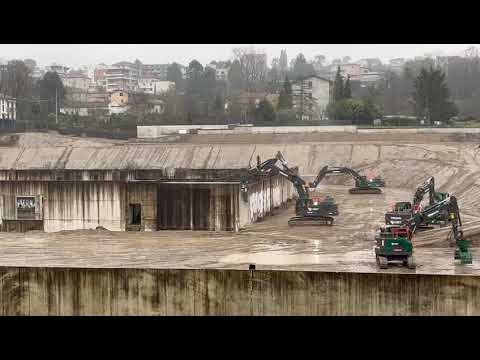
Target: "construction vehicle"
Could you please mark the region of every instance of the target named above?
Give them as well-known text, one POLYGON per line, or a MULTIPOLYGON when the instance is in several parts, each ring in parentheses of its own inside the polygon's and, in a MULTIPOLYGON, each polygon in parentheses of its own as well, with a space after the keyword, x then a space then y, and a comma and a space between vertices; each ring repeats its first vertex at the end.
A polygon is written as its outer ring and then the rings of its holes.
POLYGON ((338 209, 337 205, 332 197, 328 196, 320 201, 315 201, 310 197, 309 188, 304 180, 298 175, 297 171, 288 167, 287 163, 282 154, 278 152, 275 158, 270 159, 258 164, 254 171, 258 174, 277 173, 289 180, 294 186, 298 195, 296 202, 295 210, 296 216, 289 219, 288 226, 305 225, 332 225, 334 220, 334 216, 338 215, 338 209))
POLYGON ((417 268, 413 256, 413 246, 411 240, 411 233, 409 227, 400 227, 393 225, 385 225, 385 227, 381 228, 379 234, 375 238, 376 242, 375 251, 377 265, 382 269, 388 268, 388 265, 393 262, 399 262, 411 269, 417 268))
POLYGON ((413 235, 418 225, 428 222, 428 218, 436 218, 438 214, 446 213, 447 214, 452 228, 448 237, 454 240, 456 248, 455 249, 455 260, 460 260, 461 264, 472 264, 472 255, 470 251, 470 244, 468 240, 464 239, 463 234, 461 218, 457 200, 455 196, 447 196, 445 199, 431 206, 430 206, 414 215, 410 220, 409 226, 413 235))
MULTIPOLYGON (((448 193, 436 192, 435 189, 435 182, 434 177, 430 177, 427 181, 418 186, 413 197, 412 203, 408 202, 396 202, 392 211, 385 213, 385 224, 390 225, 401 225, 412 216, 412 215, 421 211, 421 203, 428 192, 429 196, 429 206, 431 206, 446 199, 449 195, 448 193)), ((447 210, 444 210, 433 218, 428 218, 426 223, 419 224, 418 229, 421 230, 431 229, 431 224, 445 225, 449 222, 447 210)))
POLYGON ((334 167, 330 168, 326 165, 319 173, 314 181, 310 183, 310 186, 315 187, 321 182, 326 175, 333 174, 346 174, 352 176, 355 182, 355 188, 349 189, 349 193, 354 194, 378 194, 382 193, 380 187, 385 187, 385 181, 378 177, 371 179, 367 179, 367 176, 361 175, 353 169, 345 167, 334 167))
POLYGON ((469 241, 463 238, 462 224, 459 210, 457 200, 455 196, 449 196, 445 199, 411 215, 406 224, 401 226, 391 225, 387 225, 380 229, 380 233, 375 237, 376 243, 375 249, 376 261, 380 268, 387 268, 389 263, 396 262, 400 262, 412 269, 416 267, 413 257, 413 253, 412 238, 419 226, 441 213, 446 212, 450 220, 452 230, 449 235, 455 242, 456 246, 455 253, 455 260, 460 260, 461 264, 472 264, 472 258, 469 241))

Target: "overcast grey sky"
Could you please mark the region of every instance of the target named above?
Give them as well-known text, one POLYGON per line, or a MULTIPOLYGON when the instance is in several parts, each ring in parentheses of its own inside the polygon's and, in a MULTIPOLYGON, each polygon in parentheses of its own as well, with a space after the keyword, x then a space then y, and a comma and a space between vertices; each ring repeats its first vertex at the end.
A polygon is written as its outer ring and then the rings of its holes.
MULTIPOLYGON (((232 59, 232 48, 246 45, 238 44, 0 44, 0 60, 34 58, 41 67, 55 62, 74 67, 82 65, 95 65, 102 62, 109 64, 119 61, 133 61, 137 58, 144 63, 165 63, 178 62, 185 65, 194 58, 204 64, 214 60, 232 59)), ((430 53, 441 55, 463 55, 464 50, 471 46, 480 46, 476 44, 247 44, 267 53, 269 64, 273 57, 278 57, 282 48, 286 49, 289 59, 294 57, 301 52, 309 59, 317 55, 322 54, 326 56, 328 61, 340 57, 349 56, 354 60, 367 57, 378 57, 383 61, 399 57, 409 58, 430 53)))

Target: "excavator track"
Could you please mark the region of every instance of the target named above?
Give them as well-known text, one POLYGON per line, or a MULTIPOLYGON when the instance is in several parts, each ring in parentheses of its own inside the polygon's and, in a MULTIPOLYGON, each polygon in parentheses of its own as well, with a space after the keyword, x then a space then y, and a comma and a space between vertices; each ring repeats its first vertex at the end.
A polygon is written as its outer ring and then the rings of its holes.
POLYGON ((381 194, 382 192, 383 191, 379 188, 364 189, 358 188, 353 188, 349 190, 350 195, 351 194, 381 194))
POLYGON ((300 216, 296 216, 289 219, 288 224, 290 226, 329 226, 333 225, 334 218, 329 216, 304 217, 300 216))

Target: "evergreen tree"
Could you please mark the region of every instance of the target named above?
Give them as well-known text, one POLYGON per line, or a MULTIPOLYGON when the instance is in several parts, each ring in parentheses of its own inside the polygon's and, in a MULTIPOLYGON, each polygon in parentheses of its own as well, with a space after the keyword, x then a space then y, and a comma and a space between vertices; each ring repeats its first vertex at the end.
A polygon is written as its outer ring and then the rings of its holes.
POLYGON ((240 62, 238 60, 234 60, 229 70, 228 74, 228 78, 230 85, 233 89, 242 89, 243 87, 243 78, 241 66, 240 62))
POLYGON ((272 122, 274 121, 276 116, 273 107, 269 101, 267 100, 261 100, 259 104, 254 113, 255 115, 255 119, 258 121, 267 121, 272 122))
POLYGON ((429 71, 423 67, 414 83, 415 90, 413 94, 415 112, 418 116, 426 119, 428 123, 435 121, 448 121, 452 116, 456 115, 458 111, 454 103, 450 101, 450 93, 445 79, 445 75, 441 70, 430 67, 429 71))
POLYGON ((343 79, 341 73, 340 68, 338 65, 336 76, 334 82, 334 90, 333 97, 334 101, 339 101, 343 99, 344 97, 344 90, 343 79))
POLYGON ((181 91, 183 84, 183 77, 182 72, 178 64, 174 62, 168 67, 167 72, 167 81, 170 81, 175 83, 175 88, 176 92, 181 91))
POLYGON ((291 109, 293 105, 292 96, 292 89, 291 84, 287 77, 286 77, 284 82, 284 86, 280 92, 278 105, 280 109, 291 109))
POLYGON ((309 76, 316 75, 315 70, 312 64, 307 63, 305 56, 301 53, 296 57, 293 68, 293 73, 294 79, 297 79, 309 76))
POLYGON ((346 81, 345 84, 343 94, 343 98, 346 99, 350 99, 352 97, 351 94, 350 76, 348 76, 346 81))

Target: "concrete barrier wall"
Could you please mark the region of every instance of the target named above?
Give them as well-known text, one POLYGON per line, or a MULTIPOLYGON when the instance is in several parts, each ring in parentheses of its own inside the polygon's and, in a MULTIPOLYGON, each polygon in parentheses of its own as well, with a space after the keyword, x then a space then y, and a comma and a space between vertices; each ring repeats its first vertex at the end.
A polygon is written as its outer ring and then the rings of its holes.
POLYGON ((228 129, 228 125, 170 125, 166 126, 137 126, 137 138, 155 138, 164 135, 173 134, 177 134, 183 130, 189 130, 210 129, 215 130, 228 129))
POLYGON ((480 277, 470 276, 442 275, 332 273, 320 272, 227 270, 115 269, 6 268, 0 268, 0 314, 5 315, 480 315, 480 277))
POLYGON ((177 134, 183 130, 195 129, 198 130, 198 134, 208 135, 217 134, 229 135, 242 134, 275 134, 298 133, 340 133, 363 134, 480 134, 480 128, 393 128, 389 129, 385 128, 358 128, 355 126, 289 126, 269 127, 239 126, 217 125, 185 125, 183 126, 137 126, 137 138, 156 138, 170 134, 177 134))
POLYGON ((417 128, 417 133, 430 133, 449 134, 476 134, 480 133, 480 128, 417 128))
POLYGON ((418 129, 366 129, 358 128, 360 129, 356 129, 356 133, 359 134, 405 134, 416 134, 418 133, 418 129))

